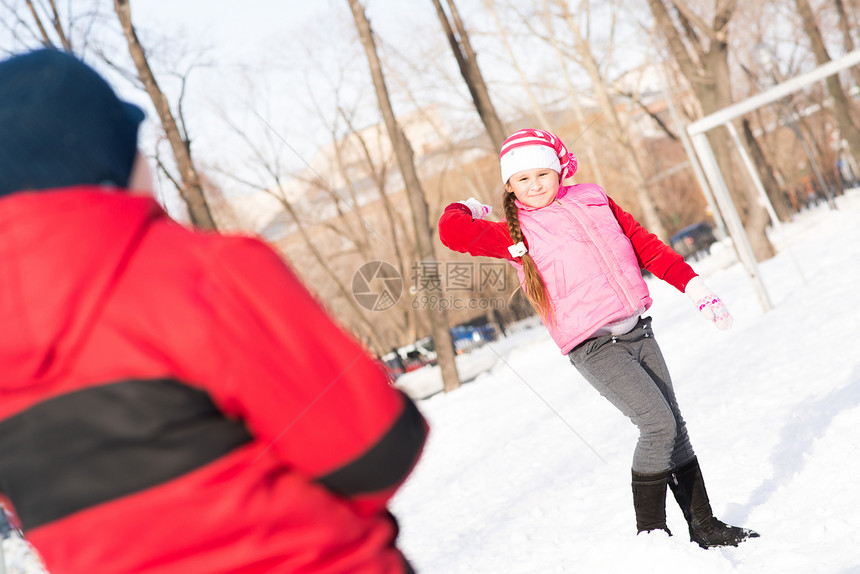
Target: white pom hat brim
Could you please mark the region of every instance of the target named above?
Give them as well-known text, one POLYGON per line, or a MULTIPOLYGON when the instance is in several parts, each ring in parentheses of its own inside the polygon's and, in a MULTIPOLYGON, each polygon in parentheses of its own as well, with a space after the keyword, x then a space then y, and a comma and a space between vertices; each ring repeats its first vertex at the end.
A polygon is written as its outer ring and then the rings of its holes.
POLYGON ((560 174, 561 168, 559 159, 554 149, 545 145, 537 145, 519 146, 505 153, 500 159, 502 182, 507 183, 511 176, 521 171, 532 169, 544 169, 548 168, 553 170, 560 174))

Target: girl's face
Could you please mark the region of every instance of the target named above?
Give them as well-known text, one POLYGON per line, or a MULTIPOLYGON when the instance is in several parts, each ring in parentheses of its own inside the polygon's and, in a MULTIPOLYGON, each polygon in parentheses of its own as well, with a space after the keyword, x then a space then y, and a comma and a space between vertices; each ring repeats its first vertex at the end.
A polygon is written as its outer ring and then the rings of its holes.
POLYGON ((521 203, 532 208, 540 208, 549 205, 556 197, 560 187, 559 174, 555 170, 547 168, 536 168, 517 172, 510 177, 506 185, 506 189, 514 194, 521 203))

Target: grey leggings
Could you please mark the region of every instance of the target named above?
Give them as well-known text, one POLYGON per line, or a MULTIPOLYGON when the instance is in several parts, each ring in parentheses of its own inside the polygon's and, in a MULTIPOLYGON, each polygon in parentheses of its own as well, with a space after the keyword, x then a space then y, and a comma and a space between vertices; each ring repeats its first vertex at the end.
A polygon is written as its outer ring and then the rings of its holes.
POLYGON ((640 434, 633 458, 632 470, 644 474, 654 474, 681 466, 695 456, 686 431, 686 426, 677 403, 668 370, 651 329, 651 317, 640 318, 635 328, 626 334, 615 336, 607 335, 588 340, 575 347, 568 355, 571 362, 590 384, 638 427, 640 434))

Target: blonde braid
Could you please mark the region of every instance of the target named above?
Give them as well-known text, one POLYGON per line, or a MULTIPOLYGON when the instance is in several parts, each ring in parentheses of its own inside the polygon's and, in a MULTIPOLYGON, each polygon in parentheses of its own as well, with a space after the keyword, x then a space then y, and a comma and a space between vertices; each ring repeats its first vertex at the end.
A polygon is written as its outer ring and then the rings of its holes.
MULTIPOLYGON (((524 270, 524 290, 528 299, 545 323, 555 323, 554 309, 547 290, 546 285, 532 257, 527 253, 521 257, 524 270)), ((516 195, 507 190, 503 199, 503 207, 510 236, 515 244, 524 240, 518 218, 518 209, 515 203, 516 195)))

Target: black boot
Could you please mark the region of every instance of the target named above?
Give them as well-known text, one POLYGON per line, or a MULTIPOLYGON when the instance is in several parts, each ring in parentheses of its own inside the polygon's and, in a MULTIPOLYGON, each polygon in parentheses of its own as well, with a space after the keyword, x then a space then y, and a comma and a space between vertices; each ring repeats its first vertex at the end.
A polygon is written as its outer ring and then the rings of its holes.
POLYGON ((663 530, 672 536, 666 524, 665 504, 666 500, 666 488, 668 476, 668 471, 656 474, 648 475, 642 474, 632 471, 632 487, 634 507, 636 517, 637 533, 648 532, 655 530, 663 530))
POLYGON ((691 541, 695 542, 704 548, 727 546, 735 546, 748 538, 760 537, 758 533, 748 529, 727 525, 713 516, 698 460, 694 458, 689 462, 669 473, 668 483, 688 523, 691 541))

